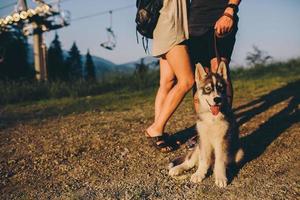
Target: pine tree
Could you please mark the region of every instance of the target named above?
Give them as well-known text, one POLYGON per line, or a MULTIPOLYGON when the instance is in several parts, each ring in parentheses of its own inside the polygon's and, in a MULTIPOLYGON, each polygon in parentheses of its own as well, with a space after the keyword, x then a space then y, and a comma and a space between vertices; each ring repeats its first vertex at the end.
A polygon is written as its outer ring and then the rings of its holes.
POLYGON ((89 49, 86 55, 85 71, 85 79, 89 81, 94 81, 96 78, 95 70, 95 66, 89 51, 89 49))
POLYGON ((135 74, 143 80, 147 74, 149 70, 149 66, 146 64, 145 64, 144 60, 146 59, 142 58, 141 57, 140 63, 136 63, 135 74))
POLYGON ((30 80, 34 78, 34 68, 29 65, 28 60, 28 48, 27 37, 24 36, 20 30, 16 29, 11 29, 10 33, 6 31, 1 32, 0 37, 1 61, 0 62, 0 79, 5 80, 30 80))
POLYGON ((142 58, 140 61, 140 63, 136 63, 136 65, 135 72, 134 72, 137 82, 138 80, 137 85, 140 90, 141 89, 147 86, 149 79, 147 76, 149 70, 149 66, 143 61, 146 59, 142 58))
POLYGON ((68 75, 67 69, 64 62, 63 52, 61 46, 58 36, 56 32, 54 40, 52 41, 48 50, 48 59, 47 57, 48 65, 48 79, 51 80, 66 80, 67 78, 67 73, 68 75))
POLYGON ((79 79, 83 77, 82 65, 81 56, 79 51, 75 42, 74 42, 69 52, 69 56, 67 60, 67 64, 69 73, 69 77, 74 80, 75 79, 79 79))

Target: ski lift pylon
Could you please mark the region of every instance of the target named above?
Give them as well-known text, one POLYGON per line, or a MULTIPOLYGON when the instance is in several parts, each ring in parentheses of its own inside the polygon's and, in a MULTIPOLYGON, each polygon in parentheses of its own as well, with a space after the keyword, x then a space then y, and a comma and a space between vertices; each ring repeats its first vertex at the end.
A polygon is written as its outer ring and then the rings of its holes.
POLYGON ((100 44, 100 46, 108 50, 114 50, 116 47, 116 35, 115 35, 113 30, 112 27, 113 22, 112 18, 112 14, 113 14, 112 10, 109 11, 110 19, 110 25, 107 29, 106 27, 107 39, 108 40, 100 44))
POLYGON ((5 47, 1 47, 0 45, 0 63, 2 63, 5 59, 5 47))

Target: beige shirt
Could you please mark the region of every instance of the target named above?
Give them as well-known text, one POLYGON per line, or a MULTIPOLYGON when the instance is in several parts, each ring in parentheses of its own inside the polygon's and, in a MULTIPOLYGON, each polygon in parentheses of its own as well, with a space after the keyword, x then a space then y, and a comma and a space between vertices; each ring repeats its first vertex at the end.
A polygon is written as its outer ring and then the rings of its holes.
POLYGON ((156 27, 153 34, 153 45, 152 52, 153 56, 160 56, 168 52, 171 48, 180 43, 188 39, 189 35, 188 31, 187 0, 164 0, 163 7, 160 12, 160 16, 156 27))

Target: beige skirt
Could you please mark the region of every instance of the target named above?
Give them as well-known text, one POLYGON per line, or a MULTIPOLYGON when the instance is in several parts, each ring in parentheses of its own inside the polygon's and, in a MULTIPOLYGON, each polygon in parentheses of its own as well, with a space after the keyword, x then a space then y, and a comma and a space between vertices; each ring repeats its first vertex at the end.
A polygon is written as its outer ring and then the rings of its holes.
POLYGON ((188 27, 187 4, 187 0, 164 0, 163 7, 160 12, 160 16, 156 27, 153 34, 153 42, 152 55, 157 57, 162 55, 168 52, 171 48, 180 43, 188 39, 189 35, 188 34, 188 27))

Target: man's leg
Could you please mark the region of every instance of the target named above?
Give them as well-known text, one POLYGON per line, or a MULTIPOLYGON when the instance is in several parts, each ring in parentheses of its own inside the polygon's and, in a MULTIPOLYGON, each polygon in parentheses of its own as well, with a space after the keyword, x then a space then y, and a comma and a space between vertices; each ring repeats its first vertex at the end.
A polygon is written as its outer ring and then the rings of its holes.
MULTIPOLYGON (((209 33, 207 33, 203 35, 198 37, 192 37, 190 38, 189 49, 190 55, 193 62, 193 67, 197 63, 201 63, 202 66, 206 66, 204 68, 206 72, 209 72, 209 68, 210 62, 208 48, 208 42, 207 38, 209 37, 209 33)), ((193 88, 193 93, 192 93, 194 109, 196 114, 199 113, 200 106, 198 97, 196 83, 193 88)), ((189 150, 193 149, 197 143, 198 139, 197 131, 195 129, 195 135, 192 137, 187 141, 186 145, 189 150)), ((195 72, 195 66, 192 71, 195 72)))
MULTIPOLYGON (((198 139, 197 131, 195 128, 195 134, 186 142, 186 146, 188 150, 193 150, 193 149, 197 143, 198 139)), ((195 115, 196 113, 196 116, 199 111, 199 100, 197 94, 197 89, 195 84, 193 87, 193 94, 192 92, 193 98, 193 103, 195 111, 195 115)))

